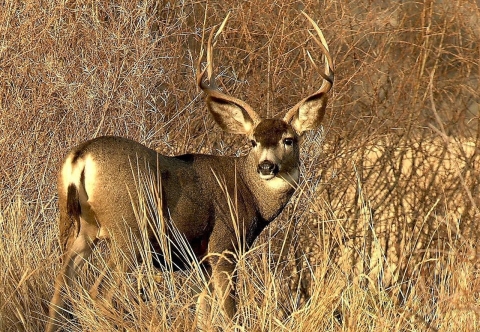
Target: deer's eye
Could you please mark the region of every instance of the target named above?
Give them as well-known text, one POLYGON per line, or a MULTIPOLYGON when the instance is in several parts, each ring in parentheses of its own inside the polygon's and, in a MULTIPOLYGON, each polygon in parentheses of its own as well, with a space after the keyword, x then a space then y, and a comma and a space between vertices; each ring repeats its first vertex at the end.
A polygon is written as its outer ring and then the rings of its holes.
POLYGON ((251 145, 252 147, 256 147, 257 146, 257 142, 255 140, 251 140, 251 145))
POLYGON ((286 146, 292 146, 294 142, 293 138, 285 138, 283 141, 286 146))

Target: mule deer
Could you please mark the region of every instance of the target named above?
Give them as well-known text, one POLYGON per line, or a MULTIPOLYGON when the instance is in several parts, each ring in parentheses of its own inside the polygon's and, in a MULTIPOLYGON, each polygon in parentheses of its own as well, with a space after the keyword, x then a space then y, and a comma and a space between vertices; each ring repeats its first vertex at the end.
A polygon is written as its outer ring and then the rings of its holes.
MULTIPOLYGON (((215 35, 211 32, 207 46, 207 67, 200 71, 201 54, 197 70, 197 83, 206 95, 206 104, 216 123, 226 132, 245 135, 251 140, 252 146, 249 153, 242 157, 229 157, 195 154, 189 154, 171 157, 162 155, 134 141, 118 137, 101 137, 87 141, 71 150, 64 161, 58 176, 60 219, 59 223, 61 243, 65 252, 63 267, 56 278, 54 294, 50 305, 47 332, 61 329, 65 302, 62 293, 66 286, 70 286, 80 267, 88 257, 99 240, 107 239, 127 257, 124 266, 115 268, 126 269, 139 258, 138 248, 129 249, 125 234, 139 241, 143 238, 135 211, 135 203, 138 199, 135 174, 153 174, 154 179, 161 185, 161 213, 189 243, 193 252, 211 277, 211 286, 215 294, 221 299, 224 310, 231 318, 235 313, 234 287, 230 283, 235 264, 230 254, 234 251, 237 241, 233 221, 241 231, 243 244, 250 245, 264 228, 280 213, 291 197, 299 180, 299 139, 303 132, 318 128, 323 118, 327 102, 327 94, 333 83, 333 66, 326 42, 319 27, 307 14, 303 13, 313 26, 320 40, 312 36, 325 55, 325 73, 320 73, 324 80, 319 90, 303 99, 287 112, 283 119, 263 119, 245 102, 221 92, 214 83, 212 58, 214 42, 224 27, 227 17, 215 35), (236 201, 236 221, 232 220, 225 192, 236 201)), ((152 248, 158 247, 151 226, 148 235, 152 248)), ((200 299, 199 307, 205 306, 200 299)))

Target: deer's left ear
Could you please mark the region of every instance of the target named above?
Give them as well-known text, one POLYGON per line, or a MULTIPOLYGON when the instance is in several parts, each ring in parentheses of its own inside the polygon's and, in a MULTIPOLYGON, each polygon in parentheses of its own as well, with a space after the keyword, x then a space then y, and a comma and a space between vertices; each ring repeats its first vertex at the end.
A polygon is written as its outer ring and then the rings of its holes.
POLYGON ((288 123, 290 123, 296 132, 300 135, 305 131, 317 129, 323 120, 328 99, 327 93, 323 92, 319 92, 306 98, 300 102, 289 112, 287 114, 284 119, 288 123))
MULTIPOLYGON (((301 13, 310 21, 317 33, 319 39, 316 38, 311 34, 314 40, 322 50, 325 56, 325 72, 320 74, 324 80, 319 90, 311 95, 303 99, 287 112, 284 118, 284 121, 290 124, 299 135, 308 130, 312 130, 318 128, 323 119, 328 99, 327 93, 332 89, 334 78, 333 61, 328 49, 328 46, 322 32, 316 23, 304 12, 301 13)), ((317 66, 313 63, 313 59, 312 62, 316 68, 317 66)))

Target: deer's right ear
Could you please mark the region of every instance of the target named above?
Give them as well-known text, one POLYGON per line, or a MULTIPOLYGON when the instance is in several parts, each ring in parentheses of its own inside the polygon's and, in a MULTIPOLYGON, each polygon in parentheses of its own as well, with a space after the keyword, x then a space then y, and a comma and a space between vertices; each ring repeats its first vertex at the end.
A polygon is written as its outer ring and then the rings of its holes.
POLYGON ((208 40, 207 49, 207 66, 201 71, 201 64, 203 49, 197 65, 197 84, 206 95, 206 103, 209 110, 217 124, 226 132, 231 133, 248 135, 252 133, 255 124, 259 122, 260 118, 256 112, 246 102, 221 92, 217 87, 213 73, 213 48, 216 39, 220 34, 224 27, 229 15, 228 14, 214 36, 215 29, 212 29, 208 40))
POLYGON ((254 127, 255 119, 252 118, 247 110, 241 105, 234 102, 234 100, 228 100, 221 98, 219 98, 209 95, 206 100, 207 106, 215 121, 225 132, 235 134, 242 134, 246 135, 250 134, 254 127))

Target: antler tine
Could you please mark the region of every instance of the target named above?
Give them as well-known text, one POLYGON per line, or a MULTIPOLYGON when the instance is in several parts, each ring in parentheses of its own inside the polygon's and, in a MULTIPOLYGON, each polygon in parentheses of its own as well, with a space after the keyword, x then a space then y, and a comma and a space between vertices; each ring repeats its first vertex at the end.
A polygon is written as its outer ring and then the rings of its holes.
POLYGON ((334 76, 333 67, 334 67, 332 58, 329 49, 328 45, 321 30, 316 23, 309 15, 302 11, 302 14, 307 18, 314 28, 320 38, 320 42, 309 30, 309 33, 317 44, 321 49, 326 59, 325 64, 325 73, 320 73, 321 75, 330 85, 326 92, 328 92, 333 84, 334 76))
POLYGON ((210 89, 216 89, 216 86, 213 75, 213 51, 212 40, 215 39, 215 44, 218 36, 222 31, 225 24, 229 16, 228 13, 222 24, 217 32, 214 37, 215 28, 212 29, 209 36, 207 46, 207 63, 206 67, 202 70, 200 70, 203 57, 204 50, 202 45, 199 59, 197 65, 197 84, 203 91, 210 89), (209 82, 207 85, 204 81, 205 74, 207 74, 207 78, 209 82))
POLYGON ((223 93, 217 87, 213 73, 213 49, 217 41, 217 39, 223 30, 229 17, 230 13, 229 12, 215 34, 215 28, 210 33, 207 45, 207 66, 202 70, 200 70, 203 56, 203 47, 200 52, 200 57, 197 66, 197 85, 207 94, 207 98, 211 98, 218 99, 236 104, 241 107, 247 112, 254 122, 259 122, 260 118, 250 105, 241 100, 223 93), (205 73, 207 75, 208 85, 205 81, 205 73))
MULTIPOLYGON (((305 102, 310 99, 312 99, 323 93, 328 93, 333 85, 334 77, 333 65, 333 61, 326 41, 321 30, 320 29, 317 24, 309 15, 302 11, 301 13, 308 19, 317 33, 319 40, 311 33, 309 33, 322 51, 325 57, 325 73, 320 72, 320 74, 324 80, 319 90, 303 99, 289 110, 286 114, 284 118, 285 121, 289 122, 296 113, 299 107, 305 102)), ((313 62, 311 58, 309 59, 313 62)))

